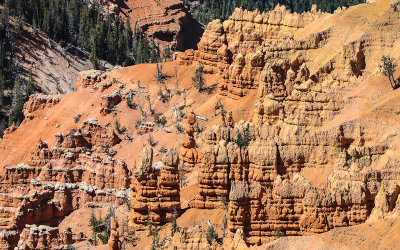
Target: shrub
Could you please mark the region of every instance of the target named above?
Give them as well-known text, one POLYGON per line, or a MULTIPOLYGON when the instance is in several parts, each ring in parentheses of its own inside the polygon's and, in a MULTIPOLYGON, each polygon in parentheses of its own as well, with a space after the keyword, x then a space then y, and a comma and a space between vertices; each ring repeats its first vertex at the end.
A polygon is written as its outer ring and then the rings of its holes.
POLYGON ((131 97, 129 97, 125 100, 127 101, 127 106, 131 109, 135 109, 137 108, 137 104, 135 103, 131 97))
POLYGON ((250 142, 250 133, 249 126, 246 126, 248 127, 244 130, 243 135, 240 131, 238 134, 237 140, 234 142, 241 148, 247 148, 250 142))
POLYGON ((114 207, 109 207, 107 214, 105 219, 103 220, 100 213, 98 220, 94 214, 93 209, 89 220, 89 226, 90 226, 93 233, 95 244, 96 246, 97 244, 97 237, 101 240, 103 244, 107 243, 109 239, 111 231, 111 218, 112 218, 116 219, 114 207))
POLYGON ((155 147, 157 144, 154 140, 150 133, 149 134, 148 142, 151 147, 155 147))
POLYGON ((76 115, 78 116, 72 117, 74 118, 74 122, 77 123, 78 123, 81 117, 81 114, 76 115))
POLYGON ((179 163, 178 169, 179 173, 179 179, 180 187, 182 188, 188 185, 186 184, 188 183, 186 173, 190 172, 184 167, 183 161, 180 165, 179 163))
POLYGON ((167 148, 163 145, 159 150, 160 153, 163 154, 167 153, 168 152, 167 148))
POLYGON ((113 157, 117 154, 117 151, 113 149, 111 149, 110 151, 109 149, 108 156, 113 157))
POLYGON ((214 228, 211 224, 209 224, 208 229, 206 235, 207 240, 210 245, 211 245, 213 241, 217 239, 217 235, 214 228))
POLYGON ((121 128, 121 126, 119 120, 117 120, 113 123, 115 124, 115 128, 118 133, 118 134, 122 134, 124 132, 121 128))
POLYGON ((142 124, 142 120, 141 119, 137 119, 135 123, 135 128, 138 129, 142 124))
POLYGON ((281 229, 282 228, 279 228, 275 230, 275 238, 277 239, 285 236, 281 229))
POLYGON ((178 132, 178 133, 182 133, 183 134, 184 133, 184 129, 182 125, 179 123, 177 123, 176 122, 175 127, 178 132))
POLYGON ((157 63, 156 67, 156 71, 154 76, 157 83, 165 83, 165 82, 167 78, 166 74, 163 71, 162 64, 161 66, 157 63))
POLYGON ((163 128, 167 123, 167 118, 163 115, 159 121, 159 122, 162 126, 163 128))

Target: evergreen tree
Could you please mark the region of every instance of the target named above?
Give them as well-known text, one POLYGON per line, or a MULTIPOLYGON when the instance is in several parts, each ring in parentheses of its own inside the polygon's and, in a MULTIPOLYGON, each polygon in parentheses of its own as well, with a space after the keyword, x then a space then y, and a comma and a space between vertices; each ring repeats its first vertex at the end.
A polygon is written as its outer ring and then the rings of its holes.
POLYGON ((4 93, 4 77, 2 72, 0 69, 0 105, 3 105, 4 93))
POLYGON ((171 222, 172 225, 171 230, 171 236, 174 236, 175 233, 179 231, 179 228, 177 224, 177 220, 178 214, 176 208, 174 208, 172 217, 171 222))
POLYGON ((196 70, 195 75, 192 79, 193 82, 195 86, 198 90, 200 92, 202 92, 205 84, 204 74, 203 69, 204 71, 204 66, 201 64, 199 64, 198 68, 196 70))
POLYGON ((3 42, 0 42, 0 68, 1 70, 4 66, 4 61, 5 55, 4 46, 3 42))
POLYGON ((136 52, 137 53, 136 56, 136 64, 140 64, 143 63, 143 44, 141 39, 138 44, 138 46, 136 52))
POLYGON ((94 69, 98 69, 97 56, 97 51, 96 40, 94 35, 92 35, 91 42, 91 50, 90 54, 89 59, 92 64, 94 69))
POLYGON ((29 75, 27 86, 27 92, 28 96, 34 93, 34 82, 32 70, 32 66, 29 70, 29 75))
POLYGON ((22 94, 21 85, 21 80, 19 76, 16 79, 16 80, 14 88, 14 99, 13 104, 12 111, 9 118, 9 125, 10 125, 14 122, 18 125, 21 123, 24 118, 23 113, 23 108, 24 102, 22 94))
MULTIPOLYGON (((333 13, 338 7, 345 6, 347 7, 353 5, 366 2, 363 0, 201 0, 199 5, 194 5, 192 12, 194 13, 194 17, 201 23, 206 24, 212 20, 217 18, 219 19, 226 20, 231 15, 235 8, 240 7, 244 9, 251 10, 257 9, 261 11, 268 11, 274 9, 277 4, 284 5, 293 12, 301 13, 305 11, 311 11, 312 4, 316 4, 319 9, 323 11, 333 13)), ((188 0, 192 2, 197 0, 188 0)))

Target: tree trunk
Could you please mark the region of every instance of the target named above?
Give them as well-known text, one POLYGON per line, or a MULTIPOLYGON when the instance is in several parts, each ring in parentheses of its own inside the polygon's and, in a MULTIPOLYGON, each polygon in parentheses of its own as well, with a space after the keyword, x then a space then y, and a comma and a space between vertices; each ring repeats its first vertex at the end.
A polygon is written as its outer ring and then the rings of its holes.
POLYGON ((396 82, 392 74, 389 75, 389 80, 392 88, 395 89, 396 89, 396 82))

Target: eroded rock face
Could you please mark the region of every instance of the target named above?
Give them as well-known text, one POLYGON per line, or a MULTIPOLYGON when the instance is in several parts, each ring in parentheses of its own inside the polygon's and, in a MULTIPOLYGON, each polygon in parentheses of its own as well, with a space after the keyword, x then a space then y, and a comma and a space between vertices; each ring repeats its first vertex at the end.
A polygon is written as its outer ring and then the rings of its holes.
MULTIPOLYGON (((285 6, 278 6, 273 10, 265 13, 236 9, 230 18, 223 22, 216 20, 209 23, 199 44, 197 51, 187 51, 178 55, 178 62, 182 65, 189 65, 194 62, 204 64, 204 72, 218 75, 222 78, 219 87, 220 94, 236 99, 247 95, 254 90, 259 90, 261 99, 271 94, 275 98, 287 98, 294 95, 293 91, 308 88, 312 88, 316 85, 326 84, 330 81, 353 82, 366 71, 374 71, 380 56, 379 47, 390 47, 389 43, 382 40, 383 33, 377 32, 366 33, 362 36, 343 44, 337 44, 336 34, 341 32, 337 26, 323 25, 323 28, 317 29, 313 32, 309 32, 310 28, 326 22, 333 14, 318 12, 315 7, 311 12, 299 14, 288 11, 285 6), (319 54, 323 55, 329 49, 329 59, 325 56, 315 56, 319 54), (308 86, 300 86, 306 82, 308 86), (338 49, 331 50, 335 45, 338 49)), ((342 15, 339 10, 335 15, 342 15)), ((350 18, 344 22, 351 22, 350 18)))
MULTIPOLYGON (((0 228, 4 232, 1 245, 6 248, 15 247, 20 240, 19 247, 37 248, 43 246, 58 246, 67 244, 59 239, 66 235, 53 228, 39 228, 32 226, 26 229, 26 225, 37 225, 45 224, 56 227, 61 220, 70 213, 80 208, 112 203, 117 204, 124 204, 130 195, 129 187, 130 183, 130 171, 122 158, 118 161, 109 156, 104 159, 104 153, 121 141, 112 129, 101 126, 96 119, 89 119, 80 127, 74 128, 64 134, 56 134, 56 145, 50 148, 47 142, 41 141, 34 147, 28 165, 23 164, 5 168, 5 174, 0 177, 1 181, 0 188, 2 192, 1 199, 0 228), (12 232, 16 232, 16 237, 12 232)), ((83 240, 84 236, 78 239, 83 240)))
POLYGON ((186 136, 186 138, 182 140, 180 149, 179 150, 179 157, 182 163, 185 167, 189 169, 194 167, 198 159, 198 153, 195 147, 196 143, 194 137, 195 130, 194 125, 196 122, 196 115, 192 112, 188 114, 187 121, 187 126, 185 130, 186 136))
MULTIPOLYGON (((260 244, 272 240, 278 228, 290 236, 320 233, 336 227, 354 225, 364 222, 374 209, 374 201, 382 184, 382 173, 370 169, 371 163, 385 153, 386 147, 382 145, 370 146, 364 145, 362 128, 354 124, 345 124, 331 130, 311 134, 307 132, 298 137, 296 127, 284 129, 276 125, 272 126, 267 124, 260 127, 248 122, 241 122, 232 127, 214 126, 207 135, 208 145, 202 154, 199 177, 199 191, 195 201, 190 204, 191 207, 212 209, 225 207, 224 201, 229 203, 229 229, 233 234, 240 228, 244 233, 247 244, 260 244), (300 174, 303 168, 315 168, 331 165, 335 171, 329 176, 327 188, 316 188, 300 174), (239 134, 248 140, 248 146, 237 141, 239 134)), ((390 184, 395 186, 387 187, 388 196, 396 195, 398 191, 396 184, 390 184)), ((382 209, 390 210, 390 203, 382 209)), ((380 191, 383 197, 385 191, 380 191)))
POLYGON ((132 29, 142 29, 146 35, 154 39, 156 43, 170 48, 175 47, 181 51, 193 48, 197 48, 197 44, 203 32, 203 28, 201 24, 194 20, 182 1, 176 0, 163 0, 155 1, 137 0, 119 1, 101 0, 100 3, 107 7, 110 13, 120 14, 121 13, 129 17, 132 29))
POLYGON ((131 230, 142 229, 149 223, 150 219, 152 223, 159 224, 163 224, 171 221, 173 214, 181 209, 180 200, 179 171, 178 172, 179 158, 178 150, 172 149, 163 157, 162 162, 153 163, 153 152, 152 148, 144 148, 141 153, 141 160, 137 170, 134 174, 132 185, 131 212, 129 223, 131 230))
POLYGON ((42 109, 46 107, 51 107, 57 104, 61 101, 61 96, 59 95, 49 95, 39 94, 35 94, 30 96, 28 101, 24 104, 24 117, 27 119, 33 119, 33 115, 32 113, 37 110, 42 109))
POLYGON ((58 227, 51 227, 42 225, 38 226, 34 225, 26 225, 26 226, 21 233, 20 238, 17 249, 39 249, 52 248, 67 247, 71 245, 84 239, 84 234, 73 234, 70 228, 68 228, 63 232, 59 232, 58 227))
POLYGON ((106 115, 112 112, 114 106, 118 105, 122 100, 122 97, 119 91, 117 91, 109 95, 106 95, 102 96, 102 101, 100 113, 103 115, 106 115))

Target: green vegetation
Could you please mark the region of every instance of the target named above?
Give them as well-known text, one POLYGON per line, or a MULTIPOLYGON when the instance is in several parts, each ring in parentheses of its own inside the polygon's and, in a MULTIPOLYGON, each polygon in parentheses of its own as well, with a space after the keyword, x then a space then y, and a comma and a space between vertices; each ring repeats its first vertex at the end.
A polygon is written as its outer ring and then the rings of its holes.
POLYGON ((208 228, 206 233, 206 237, 209 244, 212 245, 213 243, 213 241, 215 241, 220 245, 222 245, 223 241, 223 238, 220 238, 215 230, 214 226, 207 220, 208 224, 208 228))
POLYGON ((174 208, 173 213, 173 215, 171 221, 172 226, 171 229, 171 236, 173 237, 176 232, 179 232, 179 228, 177 224, 177 220, 178 214, 176 208, 174 208))
POLYGON ((101 240, 102 244, 107 244, 108 241, 110 236, 111 230, 111 218, 114 218, 116 221, 115 211, 113 207, 109 207, 107 214, 104 220, 102 218, 100 212, 99 219, 98 217, 97 219, 92 209, 90 220, 89 218, 89 225, 92 231, 95 245, 97 245, 97 238, 101 240))
POLYGON ((213 225, 209 224, 206 234, 206 237, 209 244, 211 245, 213 241, 217 239, 218 237, 217 233, 216 233, 214 228, 213 225))
POLYGON ((399 76, 396 80, 394 77, 395 70, 398 65, 397 64, 395 61, 395 59, 389 56, 382 56, 380 68, 381 68, 383 74, 389 78, 389 81, 393 89, 396 89, 400 87, 400 78, 399 76))
POLYGON ((285 236, 286 235, 282 232, 281 228, 279 228, 275 230, 275 238, 277 239, 285 236))
MULTIPOLYGON (((286 5, 288 9, 294 12, 300 13, 311 10, 312 4, 317 4, 318 9, 327 12, 333 13, 338 7, 345 6, 347 7, 353 5, 366 2, 364 0, 199 0, 200 4, 192 9, 195 18, 201 23, 206 24, 214 19, 219 19, 226 20, 231 15, 235 8, 240 7, 249 10, 253 10, 257 9, 261 11, 268 11, 274 9, 277 4, 286 5)), ((189 2, 195 2, 195 0, 189 0, 189 2)))
POLYGON ((25 1, 13 0, 0 0, 0 5, 3 1, 7 13, 20 21, 26 22, 43 31, 52 39, 64 46, 77 46, 89 52, 91 56, 91 62, 96 66, 96 61, 97 57, 113 64, 128 65, 145 62, 156 62, 160 60, 159 55, 159 50, 155 43, 144 38, 143 33, 139 30, 132 31, 131 26, 128 19, 124 20, 120 16, 110 15, 104 12, 100 4, 95 1, 89 4, 82 0, 29 0, 25 1))
POLYGON ((16 124, 20 124, 23 120, 24 119, 23 110, 24 101, 22 93, 21 85, 21 81, 20 77, 17 77, 16 80, 13 93, 13 98, 12 109, 11 113, 9 117, 9 125, 11 125, 14 121, 16 124))
POLYGON ((195 75, 192 79, 193 83, 200 93, 203 89, 205 84, 204 73, 204 66, 201 64, 199 64, 198 68, 196 70, 195 75))
POLYGON ((248 125, 244 130, 243 133, 239 132, 237 137, 236 141, 235 141, 237 145, 241 148, 247 148, 250 142, 250 130, 248 125))
MULTIPOLYGON (((0 0, 0 5, 5 6, 0 11, 0 101, 1 105, 0 114, 0 123, 16 122, 17 127, 24 118, 19 110, 30 95, 35 92, 35 86, 33 69, 23 69, 16 55, 17 51, 15 46, 23 33, 23 23, 28 26, 34 36, 38 34, 37 30, 43 31, 49 39, 48 44, 52 47, 51 39, 58 43, 65 51, 73 53, 78 51, 74 48, 78 47, 89 53, 89 59, 95 69, 102 69, 102 59, 114 65, 128 66, 135 64, 161 61, 158 45, 153 40, 146 38, 141 29, 132 30, 128 19, 124 19, 116 15, 110 15, 104 11, 101 5, 97 1, 75 0, 0 0), (6 96, 2 93, 8 90, 14 90, 13 96, 6 96), (18 81, 19 86, 15 86, 18 81)), ((0 137, 4 130, 0 128, 0 137)))

